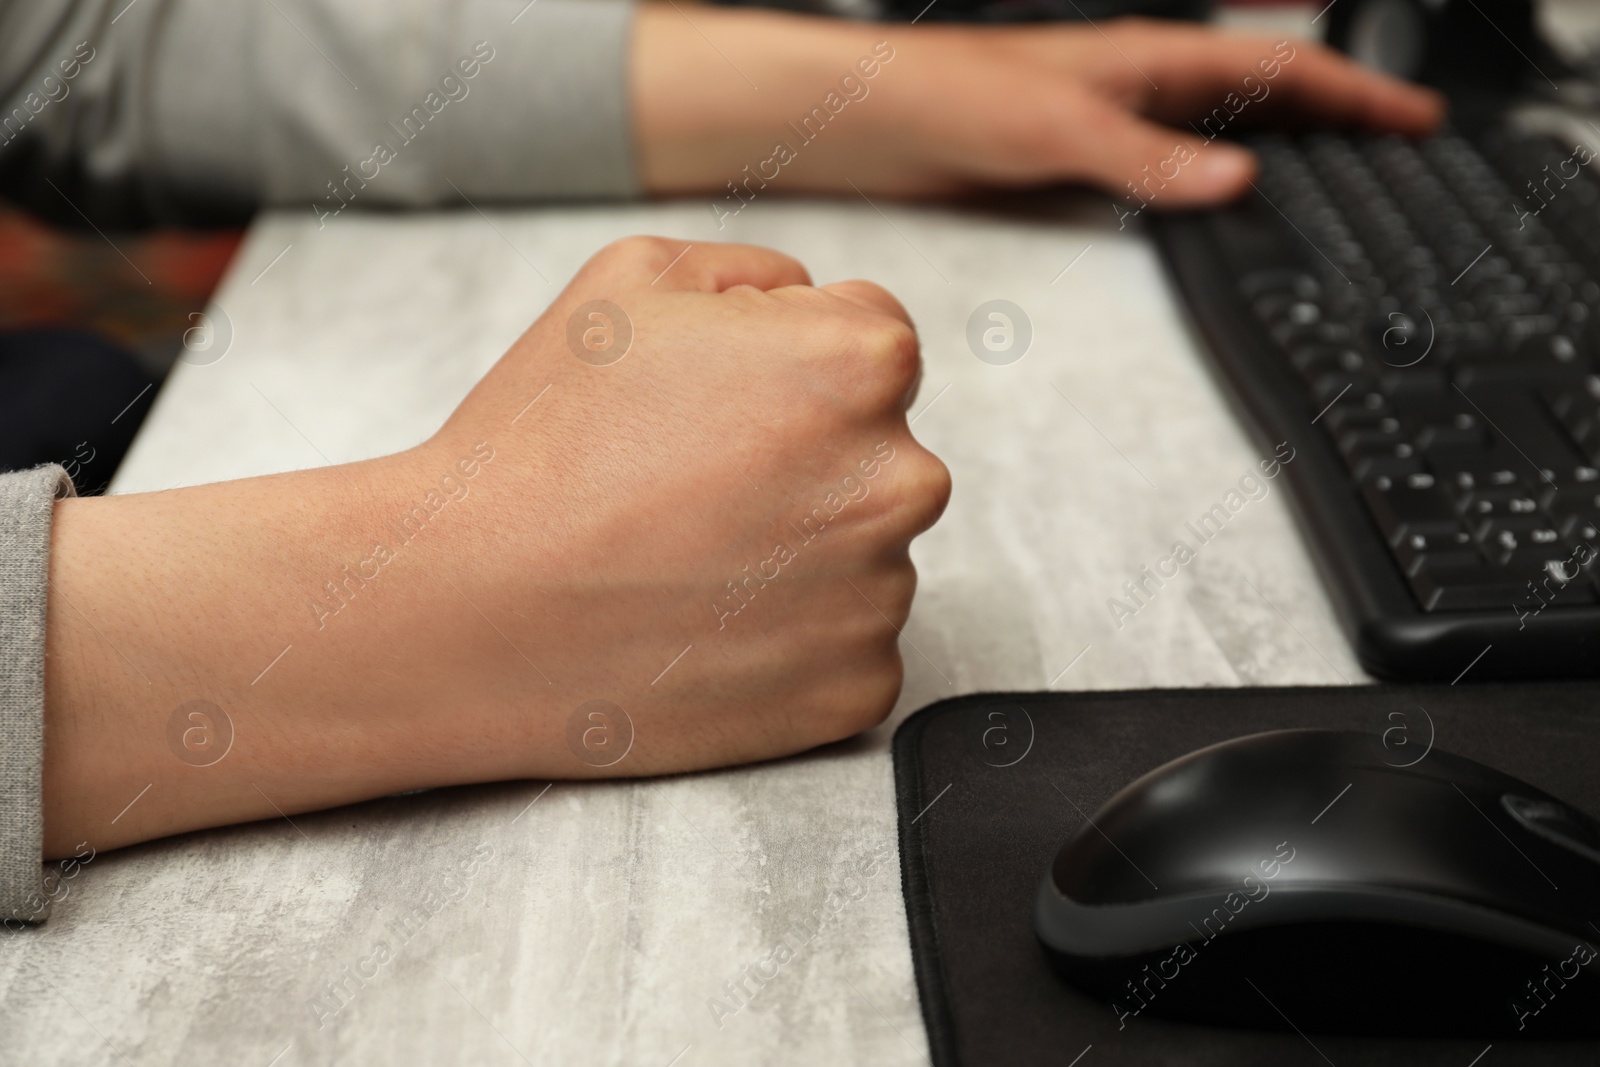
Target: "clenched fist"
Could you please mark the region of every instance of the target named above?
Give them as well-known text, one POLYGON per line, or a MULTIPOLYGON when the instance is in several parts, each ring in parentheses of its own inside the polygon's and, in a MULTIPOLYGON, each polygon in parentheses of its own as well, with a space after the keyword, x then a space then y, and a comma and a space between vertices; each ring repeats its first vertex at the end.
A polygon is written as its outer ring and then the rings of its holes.
POLYGON ((848 736, 882 721, 895 701, 903 674, 896 641, 916 585, 907 546, 942 513, 951 487, 945 467, 912 439, 904 416, 921 366, 916 335, 899 303, 865 281, 815 287, 795 260, 760 248, 633 238, 600 251, 429 440, 411 451, 369 462, 147 495, 64 501, 57 506, 48 642, 46 785, 47 853, 68 855, 93 822, 99 848, 188 829, 339 804, 409 788, 496 779, 655 774, 775 757, 848 736), (106 837, 104 817, 150 781, 155 785, 106 837), (253 684, 258 667, 288 643, 293 649, 253 684))
POLYGON ((562 741, 563 714, 588 699, 612 700, 633 720, 634 752, 613 767, 624 774, 674 770, 775 756, 847 736, 883 719, 901 683, 896 630, 906 619, 915 580, 907 545, 942 512, 950 487, 944 466, 910 437, 904 415, 920 362, 917 339, 902 307, 884 291, 863 281, 813 289, 804 268, 788 257, 754 247, 631 239, 602 250, 478 387, 424 451, 443 463, 481 439, 495 441, 496 456, 467 545, 440 545, 429 565, 459 586, 549 678, 533 677, 505 642, 476 643, 476 666, 506 683, 506 745, 528 730, 545 740, 502 771, 543 776, 587 772, 562 741), (529 697, 556 712, 528 717, 529 697))

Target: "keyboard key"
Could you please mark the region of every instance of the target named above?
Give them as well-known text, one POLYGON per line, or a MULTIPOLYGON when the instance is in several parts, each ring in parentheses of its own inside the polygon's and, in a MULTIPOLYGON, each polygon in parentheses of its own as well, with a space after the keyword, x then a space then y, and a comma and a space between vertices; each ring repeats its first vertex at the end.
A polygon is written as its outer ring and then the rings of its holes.
POLYGON ((1594 483, 1600 476, 1600 469, 1582 460, 1564 463, 1559 466, 1548 466, 1541 468, 1535 486, 1541 492, 1564 486, 1580 487, 1594 483))
MULTIPOLYGON (((1581 358, 1587 364, 1589 354, 1580 348, 1582 342, 1559 332, 1537 332, 1525 337, 1512 347, 1512 358, 1531 362, 1576 365, 1581 358)), ((1552 331, 1559 325, 1552 317, 1548 317, 1552 331)))
POLYGON ((1490 358, 1468 362, 1458 357, 1450 363, 1455 379, 1464 389, 1476 387, 1489 390, 1502 390, 1509 386, 1534 391, 1543 388, 1568 386, 1588 369, 1586 363, 1562 363, 1551 361, 1531 361, 1519 360, 1510 355, 1503 346, 1498 346, 1489 353, 1490 358))
POLYGON ((1500 348, 1496 333, 1482 317, 1483 311, 1468 301, 1458 304, 1459 322, 1440 324, 1435 350, 1441 361, 1454 368, 1486 361, 1500 348))
POLYGON ((1516 458, 1524 469, 1532 467, 1531 473, 1537 482, 1547 478, 1538 474, 1540 470, 1566 471, 1588 463, 1587 457, 1578 454, 1567 437, 1551 417, 1545 405, 1537 400, 1534 388, 1513 389, 1504 385, 1491 390, 1478 387, 1466 387, 1467 395, 1481 411, 1494 436, 1503 442, 1508 465, 1517 466, 1516 458))
MULTIPOLYGON (((1393 482, 1383 488, 1370 483, 1362 491, 1370 510, 1391 545, 1397 545, 1408 535, 1449 538, 1458 532, 1464 532, 1454 503, 1448 494, 1429 479, 1427 484, 1420 487, 1403 481, 1393 482)), ((1418 546, 1417 551, 1428 551, 1430 546, 1418 546)))
POLYGON ((1469 521, 1474 521, 1513 517, 1531 517, 1539 513, 1538 500, 1521 486, 1513 487, 1490 486, 1474 488, 1458 495, 1457 500, 1462 515, 1469 521))
POLYGON ((1397 426, 1392 429, 1387 428, 1355 429, 1347 431, 1340 435, 1338 441, 1340 449, 1347 457, 1391 455, 1400 458, 1408 458, 1417 454, 1409 435, 1404 433, 1397 426))
POLYGON ((1352 331, 1344 323, 1322 319, 1317 305, 1308 303, 1294 305, 1299 311, 1293 311, 1274 322, 1269 329, 1277 343, 1286 348, 1304 344, 1318 344, 1341 345, 1348 344, 1352 337, 1352 331), (1306 309, 1316 309, 1317 317, 1313 318, 1306 309))
POLYGON ((1600 571, 1600 547, 1586 541, 1571 546, 1569 550, 1558 558, 1549 558, 1554 554, 1546 553, 1542 565, 1546 576, 1557 585, 1566 585, 1574 583, 1594 583, 1597 575, 1600 571))
POLYGON ((1416 440, 1419 447, 1425 451, 1434 448, 1466 448, 1481 450, 1487 447, 1491 439, 1488 430, 1476 416, 1462 413, 1443 423, 1425 423, 1416 432, 1416 440))
POLYGON ((1541 504, 1547 512, 1558 516, 1588 511, 1600 512, 1600 483, 1592 479, 1585 479, 1578 482, 1556 487, 1546 487, 1541 496, 1541 504))
POLYGON ((1412 399, 1426 402, 1443 396, 1449 389, 1449 381, 1443 368, 1436 364, 1431 366, 1421 365, 1403 368, 1379 367, 1378 388, 1393 403, 1400 404, 1412 399))
POLYGON ((1281 293, 1291 295, 1299 299, 1314 300, 1320 295, 1321 287, 1315 278, 1303 271, 1290 269, 1274 269, 1251 272, 1240 279, 1240 290, 1246 298, 1252 300, 1271 293, 1281 293))
POLYGON ((1598 384, 1588 385, 1583 389, 1549 389, 1542 391, 1543 399, 1576 446, 1591 460, 1600 459, 1600 398, 1593 394, 1600 389, 1600 380, 1590 375, 1587 382, 1598 384))
POLYGON ((1506 570, 1484 566, 1471 567, 1456 565, 1423 565, 1410 579, 1411 587, 1424 611, 1514 610, 1516 604, 1531 596, 1526 579, 1519 579, 1506 570))
POLYGON ((1415 455, 1386 455, 1366 456, 1347 456, 1347 463, 1358 482, 1378 484, 1401 482, 1410 477, 1428 473, 1423 461, 1415 455))
POLYGON ((1339 401, 1327 410, 1321 421, 1331 433, 1337 435, 1347 430, 1357 429, 1374 430, 1385 432, 1399 432, 1402 423, 1386 409, 1374 409, 1360 402, 1339 401))
POLYGON ((1548 603, 1573 604, 1594 604, 1600 599, 1587 568, 1579 566, 1569 552, 1563 551, 1555 553, 1523 550, 1504 560, 1501 565, 1507 571, 1526 576, 1527 595, 1548 603))
POLYGON ((1586 511, 1568 512, 1556 512, 1556 526, 1566 538, 1600 548, 1600 507, 1586 511))
MULTIPOLYGON (((1319 403, 1328 404, 1341 398, 1360 397, 1364 403, 1367 396, 1382 396, 1375 391, 1378 383, 1376 375, 1368 373, 1351 374, 1341 371, 1319 374, 1312 381, 1312 394, 1319 403)), ((1369 411, 1376 406, 1368 404, 1369 411)))
POLYGON ((1434 534, 1410 533, 1403 535, 1394 546, 1394 553, 1409 577, 1425 566, 1452 568, 1476 568, 1484 565, 1485 559, 1468 532, 1458 523, 1454 531, 1434 534))
MULTIPOLYGON (((1560 534, 1553 523, 1545 516, 1525 516, 1527 517, 1491 519, 1477 526, 1474 533, 1490 561, 1505 564, 1522 554, 1531 553, 1541 554, 1541 559, 1562 558, 1567 554, 1563 548, 1560 534)), ((1543 571, 1543 562, 1533 569, 1543 571)))
POLYGON ((1435 329, 1426 313, 1416 308, 1391 311, 1371 318, 1364 324, 1360 337, 1367 350, 1380 361, 1391 366, 1402 367, 1415 365, 1424 358, 1435 339, 1435 329))
POLYGON ((1519 465, 1514 466, 1501 454, 1492 449, 1467 448, 1459 446, 1432 446, 1423 451, 1431 469, 1447 489, 1463 498, 1480 489, 1495 488, 1530 489, 1534 473, 1518 460, 1519 465), (1524 471, 1531 477, 1524 477, 1524 471))
POLYGON ((1367 358, 1355 349, 1346 347, 1312 345, 1298 348, 1291 354, 1291 362, 1308 383, 1316 384, 1323 376, 1341 375, 1347 380, 1373 370, 1367 358))
POLYGON ((1469 400, 1458 390, 1450 384, 1435 393, 1427 393, 1417 390, 1407 390, 1391 399, 1390 404, 1398 415, 1407 421, 1419 424, 1427 423, 1448 424, 1463 416, 1479 419, 1477 411, 1469 400))
POLYGON ((1586 574, 1564 583, 1545 569, 1547 562, 1538 556, 1529 556, 1507 566, 1474 565, 1441 561, 1423 563, 1410 577, 1410 585, 1425 611, 1483 611, 1506 610, 1521 616, 1538 613, 1549 607, 1565 608, 1600 603, 1600 594, 1586 574))

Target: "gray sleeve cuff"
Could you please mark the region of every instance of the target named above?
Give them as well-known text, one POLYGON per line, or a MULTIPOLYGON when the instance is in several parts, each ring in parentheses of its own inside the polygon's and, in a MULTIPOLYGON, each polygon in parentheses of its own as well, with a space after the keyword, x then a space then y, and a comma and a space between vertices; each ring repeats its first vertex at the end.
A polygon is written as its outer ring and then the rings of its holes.
POLYGON ((0 476, 0 918, 7 926, 46 919, 50 912, 51 892, 41 860, 43 845, 42 788, 44 669, 49 552, 54 500, 73 494, 72 482, 62 467, 54 465, 0 476))

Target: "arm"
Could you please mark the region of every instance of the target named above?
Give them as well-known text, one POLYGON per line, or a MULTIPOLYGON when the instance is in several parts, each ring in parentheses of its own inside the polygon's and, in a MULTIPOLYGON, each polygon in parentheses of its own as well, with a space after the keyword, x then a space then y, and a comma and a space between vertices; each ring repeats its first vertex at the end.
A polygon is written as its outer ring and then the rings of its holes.
POLYGON ((366 462, 156 493, 60 501, 52 550, 45 694, 44 847, 47 856, 71 855, 83 841, 100 850, 185 830, 317 809, 418 787, 507 779, 659 774, 771 758, 858 733, 886 717, 900 689, 899 637, 915 583, 908 542, 937 518, 950 492, 945 468, 910 437, 904 412, 919 365, 916 337, 897 302, 867 282, 813 287, 793 259, 740 245, 683 244, 638 237, 600 252, 475 389, 438 434, 412 451, 366 462), (595 298, 623 307, 637 342, 616 362, 579 358, 568 328, 572 315, 595 298), (748 375, 749 353, 763 352, 763 374, 748 375))
POLYGON ((639 8, 634 67, 634 109, 641 183, 653 192, 713 193, 713 204, 737 211, 740 198, 787 193, 945 195, 980 188, 1019 188, 1071 181, 1092 184, 1114 195, 1183 146, 1193 155, 1162 194, 1165 207, 1226 200, 1244 190, 1255 166, 1248 151, 1216 138, 1267 125, 1310 121, 1422 135, 1439 122, 1443 105, 1435 93, 1366 70, 1313 42, 1140 20, 997 27, 849 23, 755 10, 644 5, 639 8))
POLYGON ((235 217, 260 204, 303 206, 325 220, 349 208, 554 198, 709 193, 726 212, 754 191, 936 195, 971 189, 1084 181, 1115 193, 1182 144, 1195 154, 1162 197, 1167 206, 1224 199, 1243 190, 1254 166, 1245 151, 1211 139, 1218 124, 1203 125, 1230 97, 1251 101, 1237 128, 1298 118, 1417 133, 1434 126, 1443 111, 1435 95, 1363 70, 1317 45, 1136 20, 1017 28, 864 24, 756 10, 646 4, 635 9, 623 0, 542 0, 529 7, 493 0, 400 0, 380 8, 315 0, 139 0, 0 0, 0 89, 8 102, 31 99, 0 136, 0 189, 76 225, 78 208, 102 224, 179 217, 235 217))

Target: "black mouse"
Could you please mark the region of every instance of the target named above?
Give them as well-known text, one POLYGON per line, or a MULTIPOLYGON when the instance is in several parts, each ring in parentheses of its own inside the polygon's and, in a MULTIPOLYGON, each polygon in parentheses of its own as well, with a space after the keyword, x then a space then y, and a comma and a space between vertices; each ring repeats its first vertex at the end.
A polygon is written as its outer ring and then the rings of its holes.
POLYGON ((1529 784, 1471 760, 1435 750, 1401 767, 1375 734, 1287 729, 1216 744, 1159 767, 1121 790, 1061 848, 1037 895, 1036 933, 1057 970, 1072 983, 1107 1000, 1123 1029, 1148 1016, 1319 1033, 1407 1036, 1593 1036, 1600 1029, 1600 823, 1529 784))

